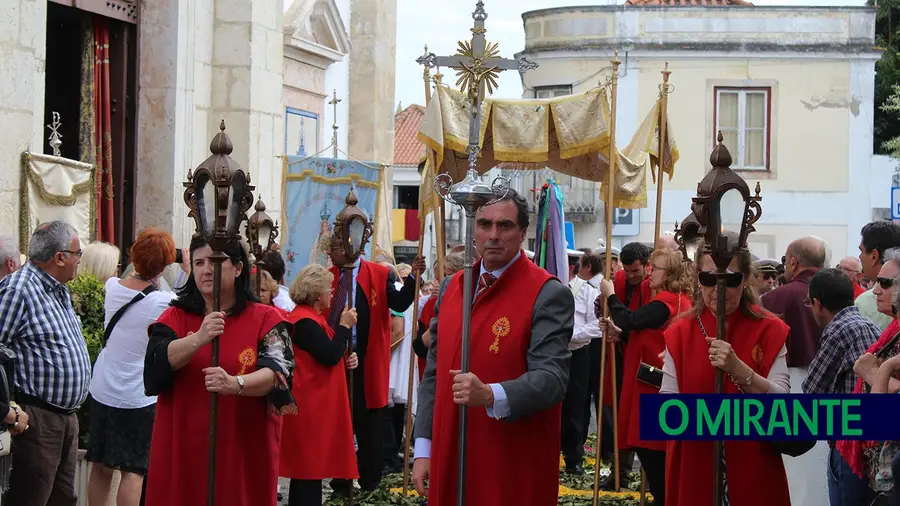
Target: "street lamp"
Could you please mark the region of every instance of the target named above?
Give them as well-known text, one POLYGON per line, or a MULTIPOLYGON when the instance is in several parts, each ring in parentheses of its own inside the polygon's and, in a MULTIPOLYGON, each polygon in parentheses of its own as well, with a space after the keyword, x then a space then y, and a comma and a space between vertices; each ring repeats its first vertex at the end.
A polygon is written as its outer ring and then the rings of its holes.
POLYGON ((265 211, 266 207, 260 196, 255 206, 255 213, 251 215, 247 222, 245 232, 251 252, 254 255, 256 271, 255 275, 256 287, 256 295, 259 299, 261 292, 261 274, 260 269, 263 264, 262 256, 264 252, 270 250, 278 235, 278 226, 265 211))
MULTIPOLYGON (((213 287, 213 312, 220 311, 222 271, 222 263, 230 258, 223 251, 231 241, 236 240, 240 223, 246 219, 246 212, 252 204, 253 198, 249 175, 229 156, 233 150, 232 141, 225 132, 225 124, 223 119, 219 131, 210 143, 211 156, 204 161, 192 172, 188 171, 188 179, 184 184, 184 200, 195 223, 195 237, 202 237, 212 250, 210 258, 214 268, 213 287)), ((207 506, 213 506, 215 496, 217 415, 218 398, 216 393, 211 393, 207 493, 207 506)), ((219 362, 219 339, 212 339, 212 352, 211 367, 217 367, 219 362)))
MULTIPOLYGON (((726 303, 726 279, 730 262, 740 250, 746 248, 747 236, 755 230, 754 225, 762 213, 759 182, 755 189, 755 196, 751 195, 749 185, 730 168, 733 159, 723 143, 723 135, 719 131, 716 144, 710 156, 711 169, 697 185, 697 196, 693 198, 692 213, 700 224, 700 232, 705 239, 704 253, 711 256, 716 267, 713 273, 716 278, 716 300, 717 338, 727 342, 725 309, 726 303)), ((723 456, 723 442, 717 439, 714 443, 714 506, 721 506, 724 494, 721 465, 723 456)), ((722 394, 723 371, 717 369, 715 377, 715 394, 722 394)))

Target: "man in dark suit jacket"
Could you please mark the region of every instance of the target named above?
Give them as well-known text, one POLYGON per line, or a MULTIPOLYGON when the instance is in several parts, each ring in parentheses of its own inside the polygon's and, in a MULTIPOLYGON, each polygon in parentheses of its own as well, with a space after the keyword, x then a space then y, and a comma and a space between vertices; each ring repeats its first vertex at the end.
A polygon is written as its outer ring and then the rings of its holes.
MULTIPOLYGON (((331 313, 339 315, 346 304, 346 298, 341 296, 339 288, 349 274, 353 306, 357 312, 357 324, 352 330, 352 346, 359 359, 359 367, 352 373, 353 423, 358 445, 357 458, 360 476, 359 485, 365 491, 375 490, 381 482, 384 461, 383 418, 387 399, 390 357, 389 310, 404 312, 414 301, 416 285, 415 276, 425 271, 424 258, 418 257, 413 263, 413 273, 406 278, 401 289, 396 288, 397 280, 387 267, 358 258, 353 264, 340 248, 338 239, 332 237, 330 254, 333 265, 346 268, 332 267, 332 271, 335 275, 335 296, 332 302, 331 313)), ((336 494, 348 496, 351 482, 347 480, 333 480, 331 485, 336 494)))
POLYGON ((560 407, 567 388, 570 353, 567 345, 573 333, 574 299, 568 287, 531 263, 521 249, 529 222, 525 200, 512 190, 503 200, 478 211, 474 241, 481 256, 474 276, 479 282, 475 293, 472 326, 472 371, 464 374, 449 370, 458 367, 459 336, 457 330, 462 301, 462 271, 443 282, 430 326, 432 338, 424 378, 419 387, 417 413, 414 430, 415 442, 414 485, 421 495, 425 493, 424 480, 431 478, 429 504, 446 506, 455 495, 451 469, 459 457, 444 453, 456 445, 454 405, 469 405, 469 454, 466 460, 467 468, 504 463, 487 474, 474 469, 467 472, 466 491, 469 503, 502 504, 496 500, 518 504, 523 495, 555 501, 558 490, 558 466, 560 438, 560 407))

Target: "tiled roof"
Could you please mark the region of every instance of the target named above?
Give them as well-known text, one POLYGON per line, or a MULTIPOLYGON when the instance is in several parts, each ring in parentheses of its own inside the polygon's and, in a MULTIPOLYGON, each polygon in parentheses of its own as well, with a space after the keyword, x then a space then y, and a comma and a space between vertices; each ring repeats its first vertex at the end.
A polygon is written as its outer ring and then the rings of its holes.
POLYGON ((744 0, 627 0, 626 5, 643 6, 753 6, 753 4, 744 0))
POLYGON ((425 108, 419 105, 413 104, 398 112, 395 115, 394 160, 394 165, 401 166, 417 166, 423 154, 423 145, 418 141, 417 136, 418 131, 425 112, 425 108))

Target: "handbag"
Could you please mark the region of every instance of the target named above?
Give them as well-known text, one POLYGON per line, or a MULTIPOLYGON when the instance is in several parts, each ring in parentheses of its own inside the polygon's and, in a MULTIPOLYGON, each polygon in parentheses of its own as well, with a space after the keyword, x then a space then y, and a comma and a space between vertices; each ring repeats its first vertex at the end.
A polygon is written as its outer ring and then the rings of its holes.
MULTIPOLYGON (((11 451, 12 441, 11 433, 5 424, 0 424, 3 427, 0 427, 0 451, 0 457, 5 457, 9 455, 11 451)), ((11 399, 11 389, 8 380, 5 367, 0 364, 0 400, 8 403, 11 399)))
POLYGON ((663 377, 663 373, 661 369, 650 365, 641 361, 637 374, 637 380, 658 390, 661 388, 663 377))
POLYGON ((105 329, 104 332, 101 349, 105 347, 113 329, 124 314, 130 307, 143 299, 152 292, 156 291, 156 287, 152 284, 149 284, 145 289, 140 292, 130 301, 124 305, 113 315, 105 329))

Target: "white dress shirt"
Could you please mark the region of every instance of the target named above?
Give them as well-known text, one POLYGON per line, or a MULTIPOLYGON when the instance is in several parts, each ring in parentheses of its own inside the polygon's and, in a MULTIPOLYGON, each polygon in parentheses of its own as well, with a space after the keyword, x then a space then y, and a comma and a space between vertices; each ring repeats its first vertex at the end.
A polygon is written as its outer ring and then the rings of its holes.
POLYGON ((575 351, 589 344, 591 339, 601 337, 599 322, 594 310, 594 303, 597 297, 600 296, 599 285, 603 277, 599 274, 588 280, 578 277, 571 281, 569 285, 573 292, 575 309, 573 334, 568 346, 571 351, 575 351))

